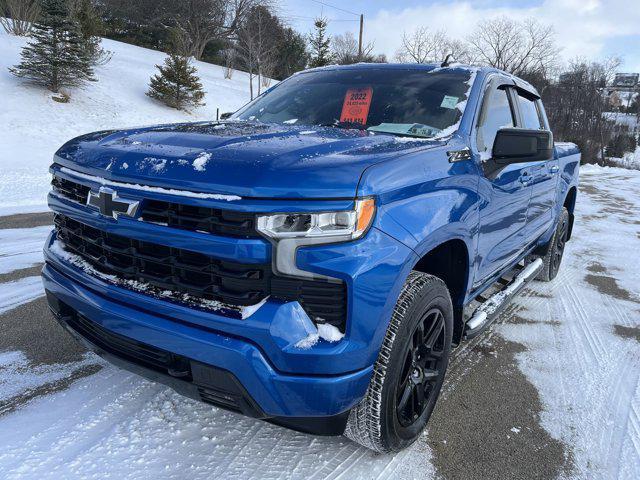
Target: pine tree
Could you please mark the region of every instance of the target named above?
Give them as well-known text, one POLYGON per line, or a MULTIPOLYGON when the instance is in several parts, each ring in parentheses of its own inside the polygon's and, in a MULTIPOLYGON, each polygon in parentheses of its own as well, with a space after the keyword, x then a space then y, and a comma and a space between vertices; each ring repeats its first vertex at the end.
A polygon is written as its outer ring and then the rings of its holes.
POLYGON ((204 92, 202 86, 196 73, 196 68, 190 64, 189 58, 175 54, 171 54, 166 58, 163 66, 156 65, 160 72, 152 77, 150 83, 150 87, 147 95, 164 103, 172 108, 181 109, 190 106, 196 106, 203 105, 204 92))
POLYGON ((92 65, 95 66, 104 65, 110 61, 113 53, 101 47, 102 38, 105 28, 104 23, 95 5, 95 0, 67 0, 70 7, 70 14, 78 23, 79 32, 84 43, 83 47, 86 51, 92 65))
POLYGON ((330 48, 330 38, 326 34, 326 29, 328 24, 326 18, 317 18, 314 23, 315 32, 309 36, 310 50, 310 58, 309 67, 319 67, 329 65, 333 60, 330 48))
POLYGON ((21 63, 9 69, 11 73, 19 77, 26 78, 57 93, 61 87, 68 87, 77 86, 88 80, 94 80, 90 59, 76 21, 71 19, 65 0, 42 0, 41 15, 38 21, 34 24, 31 36, 32 40, 24 47, 21 53, 21 63))

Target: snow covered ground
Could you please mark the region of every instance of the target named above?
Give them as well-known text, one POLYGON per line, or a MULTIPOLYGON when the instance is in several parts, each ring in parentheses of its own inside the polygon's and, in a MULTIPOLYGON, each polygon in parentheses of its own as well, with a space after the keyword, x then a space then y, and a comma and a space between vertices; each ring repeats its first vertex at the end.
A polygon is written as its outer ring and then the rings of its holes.
POLYGON ((150 76, 157 72, 154 64, 161 64, 166 56, 162 53, 111 40, 103 40, 103 47, 113 52, 113 58, 109 63, 96 69, 97 82, 92 82, 81 89, 70 90, 72 100, 66 104, 58 103, 51 99, 51 92, 29 84, 9 74, 8 67, 19 63, 21 47, 26 43, 25 39, 9 35, 2 31, 0 35, 0 90, 2 97, 0 112, 0 182, 0 215, 16 212, 41 211, 45 209, 49 178, 47 170, 54 152, 66 141, 78 135, 102 129, 121 128, 147 124, 215 119, 217 107, 221 112, 234 111, 249 100, 248 74, 236 71, 230 80, 224 78, 222 67, 195 61, 206 94, 205 105, 188 114, 169 108, 145 96, 150 76))
MULTIPOLYGON (((37 388, 55 383, 88 365, 101 366, 101 370, 54 393, 36 396, 5 415, 0 407, 0 477, 8 479, 56 479, 237 478, 428 479, 444 474, 434 467, 443 463, 436 455, 448 446, 434 446, 433 426, 416 445, 397 455, 376 455, 342 438, 311 437, 230 413, 184 398, 166 388, 111 367, 90 353, 73 363, 34 364, 19 350, 0 351, 0 402, 21 392, 29 399, 37 388)), ((542 429, 563 445, 568 468, 561 477, 581 479, 640 479, 640 274, 635 253, 640 250, 640 171, 583 166, 576 224, 559 277, 552 283, 534 282, 514 303, 500 323, 474 343, 459 349, 445 392, 463 388, 474 372, 473 352, 489 351, 498 358, 509 353, 494 349, 498 338, 523 346, 516 356, 516 367, 537 392, 542 408, 538 418, 542 429)), ((17 252, 15 238, 41 238, 43 227, 28 229, 0 230, 0 266, 5 245, 9 245, 13 261, 4 261, 6 271, 38 260, 30 256, 31 242, 24 242, 24 257, 17 252)), ((0 323, 10 321, 10 316, 24 307, 16 307, 16 299, 43 295, 27 276, 23 284, 11 286, 14 296, 0 296, 0 323)), ((512 412, 524 389, 486 406, 487 423, 497 410, 512 412)), ((460 415, 447 392, 441 401, 433 421, 445 422, 460 415)), ((528 433, 523 425, 515 422, 505 433, 505 442, 516 442, 528 433)), ((498 371, 496 378, 484 379, 488 390, 492 382, 504 382, 498 371)), ((524 465, 521 478, 528 478, 527 471, 536 465, 524 465)), ((488 437, 485 448, 497 448, 488 437)), ((464 438, 456 444, 469 449, 464 438)), ((505 478, 499 470, 493 478, 505 478)))
POLYGON ((0 230, 0 244, 2 248, 0 251, 0 274, 7 273, 14 270, 23 269, 42 263, 43 259, 43 255, 42 248, 46 238, 51 230, 50 225, 26 229, 4 229, 0 230))
POLYGON ((578 199, 578 214, 573 239, 568 243, 565 262, 557 279, 549 285, 538 284, 533 288, 541 296, 521 298, 517 303, 524 309, 518 314, 529 321, 516 324, 506 322, 496 330, 505 338, 522 344, 528 349, 518 356, 519 365, 541 395, 545 408, 542 414, 542 425, 554 437, 571 446, 575 469, 572 473, 576 478, 629 479, 640 478, 640 272, 637 254, 640 249, 640 172, 614 168, 604 168, 588 165, 581 168, 581 193, 578 199))

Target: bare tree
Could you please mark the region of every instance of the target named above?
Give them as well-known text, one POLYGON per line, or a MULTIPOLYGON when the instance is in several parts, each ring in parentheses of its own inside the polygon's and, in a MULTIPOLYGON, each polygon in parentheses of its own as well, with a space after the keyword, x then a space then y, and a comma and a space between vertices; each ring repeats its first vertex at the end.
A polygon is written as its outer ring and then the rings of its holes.
POLYGON ((446 40, 446 34, 442 31, 433 32, 426 27, 419 27, 411 34, 403 33, 402 40, 402 46, 395 55, 398 60, 422 64, 437 61, 442 51, 443 46, 446 40))
POLYGON ((603 62, 589 62, 579 59, 573 61, 567 70, 561 73, 557 81, 553 82, 548 86, 543 94, 545 108, 554 132, 554 137, 558 140, 575 142, 580 146, 585 163, 605 163, 605 148, 610 141, 613 133, 614 122, 604 114, 609 110, 609 104, 604 92, 605 87, 610 81, 620 63, 619 59, 613 57, 603 62))
POLYGON ((260 71, 261 79, 260 83, 263 88, 267 88, 271 85, 273 72, 275 68, 277 62, 276 61, 275 55, 270 55, 261 63, 263 63, 260 71))
POLYGON ((528 19, 522 22, 516 21, 506 17, 498 17, 480 22, 474 31, 468 38, 471 54, 475 59, 479 63, 495 67, 517 75, 531 74, 541 72, 547 72, 556 65, 559 51, 555 43, 555 33, 551 26, 543 25, 533 19, 528 19))
POLYGON ((30 33, 33 23, 38 19, 40 12, 40 0, 0 0, 0 23, 6 32, 18 36, 24 36, 30 33))
POLYGON ((261 92, 262 79, 275 66, 276 44, 272 35, 274 18, 264 6, 255 6, 248 14, 238 29, 236 47, 236 55, 248 71, 250 79, 250 98, 254 98, 253 78, 257 75, 258 79, 258 96, 261 92))
POLYGON ((370 42, 364 45, 363 44, 362 55, 359 55, 358 42, 353 33, 348 31, 343 34, 336 35, 332 38, 331 47, 333 57, 336 63, 343 65, 356 63, 360 61, 370 62, 374 59, 373 52, 374 48, 374 44, 370 42))
POLYGON ((225 63, 224 77, 227 79, 231 79, 234 71, 236 58, 236 48, 230 46, 223 51, 223 55, 225 63))
POLYGON ((174 21, 179 31, 184 38, 183 42, 188 46, 189 54, 197 59, 200 59, 208 43, 215 39, 228 39, 236 35, 244 19, 255 6, 267 4, 267 0, 183 0, 177 4, 178 11, 174 18, 166 19, 170 22, 174 21))
POLYGON ((403 33, 402 44, 396 53, 395 57, 397 61, 401 62, 420 63, 435 63, 442 62, 450 53, 456 61, 464 62, 469 62, 470 58, 467 46, 464 42, 449 38, 444 31, 432 31, 425 27, 420 27, 410 34, 403 33))
POLYGON ((269 4, 270 0, 129 0, 100 0, 101 5, 108 16, 125 24, 146 26, 148 28, 158 28, 162 30, 171 30, 173 34, 172 42, 174 51, 179 51, 179 55, 192 56, 200 60, 208 43, 214 40, 230 40, 235 38, 239 27, 251 8, 257 5, 269 4))

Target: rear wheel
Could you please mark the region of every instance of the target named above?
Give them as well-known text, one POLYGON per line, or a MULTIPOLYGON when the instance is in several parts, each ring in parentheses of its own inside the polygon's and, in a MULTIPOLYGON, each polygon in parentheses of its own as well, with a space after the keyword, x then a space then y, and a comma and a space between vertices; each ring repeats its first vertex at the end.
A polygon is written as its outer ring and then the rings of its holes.
POLYGON ((424 429, 436 403, 443 381, 450 355, 453 326, 453 310, 448 290, 443 281, 436 277, 418 272, 412 272, 404 286, 395 308, 365 397, 350 413, 345 435, 363 446, 379 452, 388 452, 401 450, 415 441, 424 429))
POLYGON ((562 260, 567 240, 569 228, 569 214, 567 209, 563 207, 558 222, 556 229, 548 247, 546 254, 542 257, 543 261, 543 268, 537 280, 547 281, 551 281, 557 276, 562 260))

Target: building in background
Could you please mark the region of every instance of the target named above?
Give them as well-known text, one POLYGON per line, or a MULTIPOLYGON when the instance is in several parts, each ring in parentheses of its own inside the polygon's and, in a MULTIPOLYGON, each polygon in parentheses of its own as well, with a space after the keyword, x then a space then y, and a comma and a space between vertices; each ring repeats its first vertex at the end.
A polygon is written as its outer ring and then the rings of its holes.
POLYGON ((616 111, 621 111, 628 112, 640 92, 640 73, 617 73, 612 83, 605 88, 605 93, 609 101, 612 108, 616 111))

